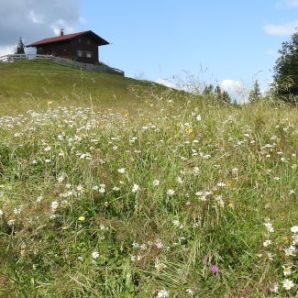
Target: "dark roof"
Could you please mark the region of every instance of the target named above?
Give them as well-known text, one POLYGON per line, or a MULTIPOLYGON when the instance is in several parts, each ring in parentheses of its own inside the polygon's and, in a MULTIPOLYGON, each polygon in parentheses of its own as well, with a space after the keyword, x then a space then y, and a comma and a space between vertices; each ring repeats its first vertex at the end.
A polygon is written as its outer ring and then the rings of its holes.
POLYGON ((99 46, 109 44, 109 42, 108 42, 90 30, 91 31, 87 31, 70 34, 60 36, 49 38, 43 39, 41 40, 28 45, 25 47, 34 47, 43 45, 47 44, 56 43, 72 39, 77 38, 77 37, 90 34, 91 35, 97 40, 99 46))

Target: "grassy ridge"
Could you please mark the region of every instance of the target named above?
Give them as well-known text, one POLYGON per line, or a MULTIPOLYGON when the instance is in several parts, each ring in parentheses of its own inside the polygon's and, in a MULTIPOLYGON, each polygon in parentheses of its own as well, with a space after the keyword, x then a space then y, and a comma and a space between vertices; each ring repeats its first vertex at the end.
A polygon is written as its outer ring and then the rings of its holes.
POLYGON ((136 100, 134 114, 131 118, 119 103, 111 101, 103 108, 88 107, 88 103, 66 90, 64 96, 70 97, 68 102, 59 101, 52 107, 34 110, 15 117, 0 117, 0 252, 0 293, 4 297, 172 297, 294 297, 298 280, 296 247, 298 243, 297 188, 297 171, 298 125, 297 110, 286 107, 274 107, 266 103, 244 107, 224 106, 206 99, 180 93, 141 87, 126 96, 136 100))
POLYGON ((86 105, 94 104, 109 107, 116 103, 118 108, 129 108, 137 102, 135 97, 129 91, 133 86, 148 87, 152 84, 148 82, 144 82, 109 74, 103 73, 89 72, 62 66, 48 61, 24 61, 16 63, 8 64, 0 63, 0 72, 1 76, 0 83, 0 114, 12 113, 18 111, 25 111, 31 109, 34 105, 35 109, 45 107, 49 101, 54 105, 68 104, 75 99, 77 104, 86 105))

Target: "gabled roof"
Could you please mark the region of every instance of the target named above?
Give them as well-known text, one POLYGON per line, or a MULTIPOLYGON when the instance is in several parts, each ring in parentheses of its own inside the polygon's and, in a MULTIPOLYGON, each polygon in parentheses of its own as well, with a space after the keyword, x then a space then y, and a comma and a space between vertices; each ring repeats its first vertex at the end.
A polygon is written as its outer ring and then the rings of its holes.
POLYGON ((89 31, 80 32, 76 33, 59 36, 50 38, 43 39, 41 40, 28 45, 25 47, 35 47, 47 44, 56 43, 69 40, 82 36, 87 35, 91 35, 94 37, 98 44, 100 46, 109 44, 109 42, 108 42, 93 32, 94 31, 89 30, 89 31))

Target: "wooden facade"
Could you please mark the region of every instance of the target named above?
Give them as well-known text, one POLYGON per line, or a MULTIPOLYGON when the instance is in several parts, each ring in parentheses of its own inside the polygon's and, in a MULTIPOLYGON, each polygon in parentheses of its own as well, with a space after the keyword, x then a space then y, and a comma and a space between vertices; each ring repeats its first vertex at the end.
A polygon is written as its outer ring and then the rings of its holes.
POLYGON ((66 35, 64 35, 62 31, 59 37, 44 39, 26 46, 29 47, 35 47, 38 54, 48 55, 52 55, 58 57, 65 58, 80 62, 94 64, 98 63, 98 59, 99 55, 98 47, 100 46, 109 44, 109 43, 91 31, 88 31, 66 35))

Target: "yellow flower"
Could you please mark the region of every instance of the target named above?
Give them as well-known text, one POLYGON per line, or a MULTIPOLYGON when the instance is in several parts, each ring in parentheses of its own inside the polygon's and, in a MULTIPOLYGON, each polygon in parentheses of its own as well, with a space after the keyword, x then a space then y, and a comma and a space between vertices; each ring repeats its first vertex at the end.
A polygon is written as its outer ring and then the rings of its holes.
POLYGON ((83 216, 81 216, 77 219, 80 221, 85 221, 85 217, 83 216))
POLYGON ((189 127, 190 128, 186 128, 185 130, 186 134, 191 134, 193 131, 193 129, 189 127))
POLYGON ((46 104, 51 105, 53 104, 53 101, 47 101, 49 102, 46 104))

